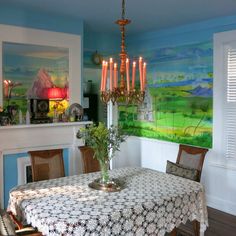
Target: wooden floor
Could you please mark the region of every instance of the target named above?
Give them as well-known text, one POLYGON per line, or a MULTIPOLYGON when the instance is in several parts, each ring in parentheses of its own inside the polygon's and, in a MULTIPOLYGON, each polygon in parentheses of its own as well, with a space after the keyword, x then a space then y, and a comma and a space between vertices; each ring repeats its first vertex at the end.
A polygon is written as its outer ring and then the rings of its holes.
MULTIPOLYGON (((236 236, 236 216, 231 215, 217 210, 212 208, 208 208, 208 220, 209 226, 205 232, 205 236, 236 236)), ((193 232, 192 225, 189 221, 186 225, 181 225, 181 226, 178 230, 178 236, 190 236, 194 235, 193 232)), ((168 236, 168 235, 169 234, 165 235, 168 236)))

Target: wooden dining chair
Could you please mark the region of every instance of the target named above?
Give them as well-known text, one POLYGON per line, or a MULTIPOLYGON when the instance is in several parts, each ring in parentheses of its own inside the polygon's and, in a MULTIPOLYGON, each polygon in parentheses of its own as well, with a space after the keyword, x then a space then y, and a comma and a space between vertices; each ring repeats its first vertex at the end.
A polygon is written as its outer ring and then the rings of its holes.
POLYGON ((27 226, 23 226, 13 215, 14 214, 9 213, 2 209, 0 209, 0 235, 3 236, 11 236, 15 235, 20 236, 26 235, 24 236, 42 236, 42 233, 37 230, 37 229, 32 227, 28 225, 27 226))
POLYGON ((56 149, 52 150, 32 151, 27 152, 30 154, 32 170, 32 177, 33 181, 38 181, 57 178, 66 176, 65 175, 64 165, 63 156, 63 150, 61 149, 56 149))
POLYGON ((195 181, 200 182, 202 170, 203 165, 206 153, 207 153, 208 149, 191 146, 180 144, 178 153, 176 163, 171 162, 167 160, 166 173, 167 173, 190 179, 195 181))
POLYGON ((177 158, 176 163, 185 166, 183 167, 188 167, 194 169, 195 169, 199 172, 198 173, 197 181, 200 182, 203 165, 205 158, 206 154, 208 151, 208 149, 191 146, 180 144, 179 146, 179 150, 177 158))
MULTIPOLYGON (((206 154, 208 150, 209 149, 191 146, 180 144, 176 162, 176 165, 168 161, 167 163, 167 167, 166 172, 172 174, 180 176, 189 178, 198 182, 200 182, 203 164, 205 159, 206 154)), ((194 234, 195 236, 199 236, 200 234, 200 223, 196 220, 195 220, 191 223, 193 223, 193 228, 194 234)), ((170 235, 175 236, 179 235, 177 234, 178 228, 174 228, 170 235)))
POLYGON ((83 147, 79 147, 80 152, 81 152, 83 167, 83 173, 89 173, 93 172, 100 171, 99 161, 98 160, 94 158, 94 150, 92 148, 85 146, 81 146, 83 147))

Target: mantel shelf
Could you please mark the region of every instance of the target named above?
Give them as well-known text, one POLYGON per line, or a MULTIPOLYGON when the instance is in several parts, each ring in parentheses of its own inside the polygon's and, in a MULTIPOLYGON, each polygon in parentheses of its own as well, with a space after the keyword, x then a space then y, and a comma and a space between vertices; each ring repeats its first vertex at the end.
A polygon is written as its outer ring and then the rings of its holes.
POLYGON ((17 129, 34 128, 40 128, 49 127, 72 126, 76 126, 80 125, 84 126, 85 125, 92 124, 92 122, 90 121, 83 121, 81 122, 63 122, 53 123, 37 124, 21 125, 14 125, 4 126, 0 126, 0 132, 1 134, 1 130, 17 129))

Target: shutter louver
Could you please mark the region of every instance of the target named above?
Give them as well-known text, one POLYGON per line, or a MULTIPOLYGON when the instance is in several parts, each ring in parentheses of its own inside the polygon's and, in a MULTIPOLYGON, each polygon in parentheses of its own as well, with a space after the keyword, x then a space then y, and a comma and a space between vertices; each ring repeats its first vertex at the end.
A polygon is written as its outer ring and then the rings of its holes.
POLYGON ((225 105, 226 111, 225 115, 226 123, 225 129, 226 135, 226 158, 236 158, 236 49, 231 47, 228 51, 227 81, 226 100, 225 105))

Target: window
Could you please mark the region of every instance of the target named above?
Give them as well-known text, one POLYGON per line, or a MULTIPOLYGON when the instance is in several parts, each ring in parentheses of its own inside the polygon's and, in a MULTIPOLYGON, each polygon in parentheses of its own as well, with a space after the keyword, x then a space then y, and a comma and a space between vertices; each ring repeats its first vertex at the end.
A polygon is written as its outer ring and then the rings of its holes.
POLYGON ((227 54, 227 84, 225 102, 225 127, 226 149, 226 158, 236 158, 236 46, 232 45, 228 47, 227 54))
POLYGON ((213 118, 213 149, 220 162, 227 166, 236 166, 236 30, 226 32, 218 33, 214 35, 214 84, 213 88, 214 98, 214 103, 213 107, 214 111, 213 118))

